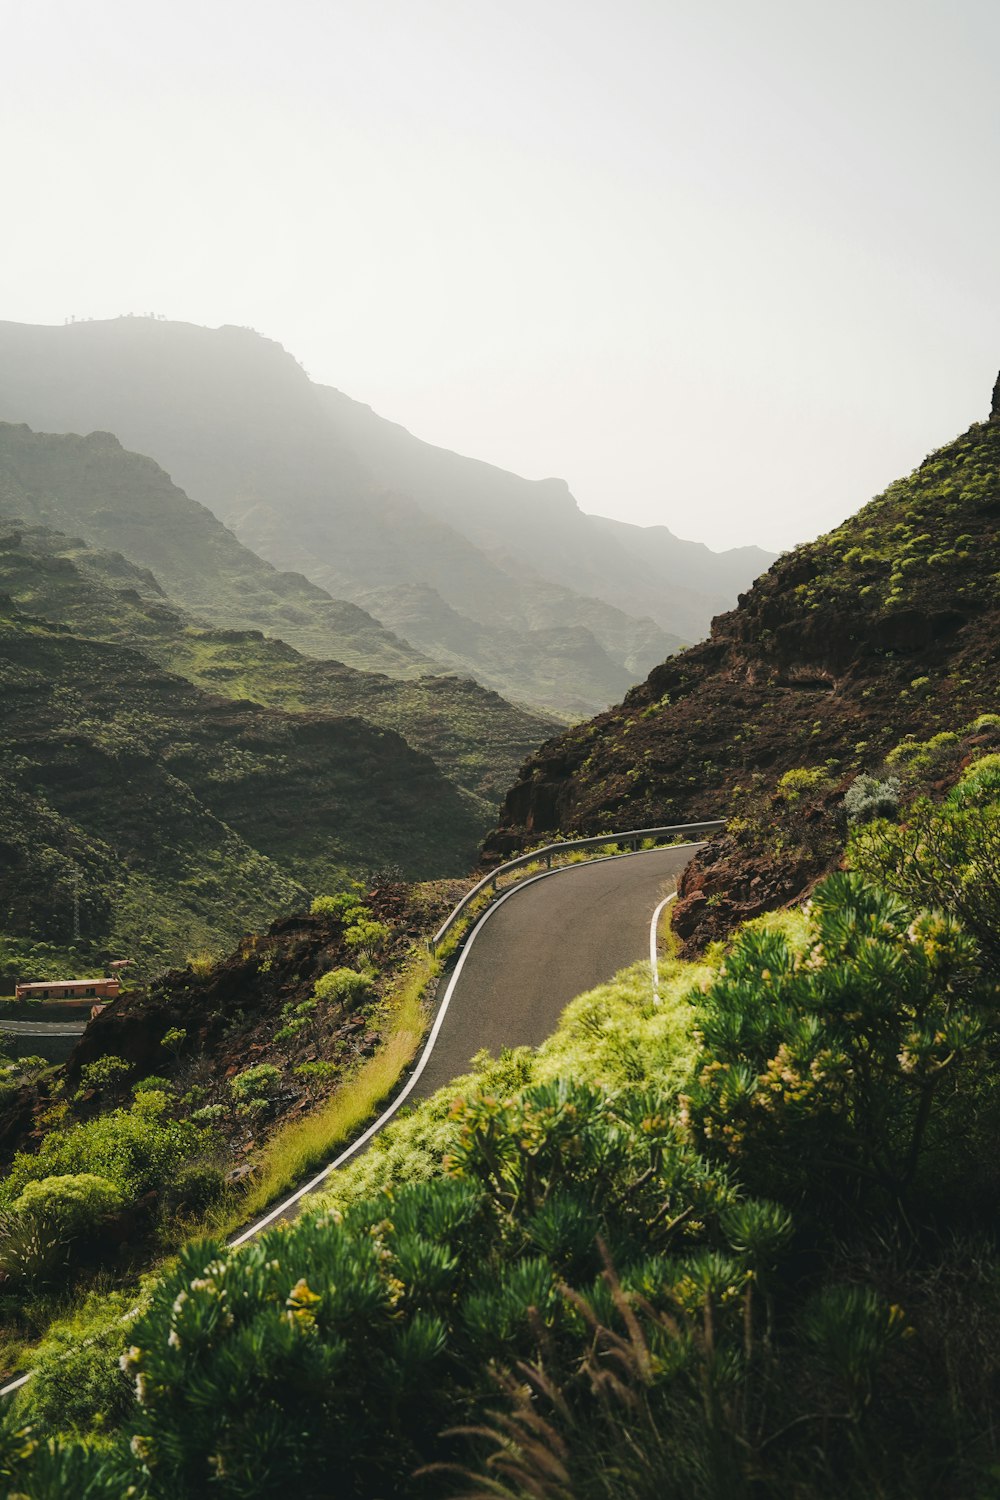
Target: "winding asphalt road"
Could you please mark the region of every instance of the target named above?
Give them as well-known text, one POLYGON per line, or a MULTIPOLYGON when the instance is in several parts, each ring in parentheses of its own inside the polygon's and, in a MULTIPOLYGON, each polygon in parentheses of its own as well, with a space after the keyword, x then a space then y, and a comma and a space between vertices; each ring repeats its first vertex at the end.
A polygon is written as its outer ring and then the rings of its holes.
POLYGON ((469 949, 450 1002, 448 1016, 411 1098, 425 1098, 467 1070, 470 1058, 483 1047, 496 1054, 504 1047, 537 1046, 551 1034, 564 1007, 576 996, 609 979, 627 965, 648 956, 650 918, 661 896, 671 889, 695 850, 690 847, 654 849, 627 856, 568 866, 544 878, 517 886, 490 913, 469 949))
POLYGON ((317 1175, 261 1218, 228 1241, 236 1247, 279 1220, 295 1218, 306 1196, 320 1189, 335 1169, 363 1151, 401 1106, 427 1097, 467 1070, 471 1056, 484 1047, 496 1054, 503 1048, 540 1044, 553 1030, 563 1008, 578 995, 613 977, 616 972, 648 954, 650 918, 700 844, 688 844, 578 864, 528 879, 499 898, 476 922, 439 1001, 431 1032, 412 1074, 388 1109, 351 1145, 317 1175))

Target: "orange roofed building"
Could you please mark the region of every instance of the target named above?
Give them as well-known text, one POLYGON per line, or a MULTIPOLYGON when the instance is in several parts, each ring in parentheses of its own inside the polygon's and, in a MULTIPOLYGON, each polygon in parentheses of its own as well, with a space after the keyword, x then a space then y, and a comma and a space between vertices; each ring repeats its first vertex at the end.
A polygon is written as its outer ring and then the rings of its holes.
POLYGON ((109 1000, 116 998, 120 992, 120 981, 118 977, 70 980, 58 980, 20 983, 15 986, 15 999, 20 1000, 57 1000, 83 1002, 94 999, 109 1000))

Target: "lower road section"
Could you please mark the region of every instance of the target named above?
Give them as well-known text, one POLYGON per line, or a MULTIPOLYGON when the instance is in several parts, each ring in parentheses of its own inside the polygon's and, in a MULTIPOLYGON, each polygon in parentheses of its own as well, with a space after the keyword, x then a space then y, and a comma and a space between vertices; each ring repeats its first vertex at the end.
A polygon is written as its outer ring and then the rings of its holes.
POLYGON ((410 1098, 424 1098, 467 1070, 470 1058, 483 1047, 496 1054, 504 1047, 540 1044, 553 1030, 563 1008, 578 995, 611 978, 620 969, 648 955, 650 917, 659 900, 671 889, 695 850, 690 846, 650 850, 629 856, 571 866, 513 889, 483 922, 466 954, 452 991, 448 1013, 428 1062, 410 1098))
POLYGON ((53 1037, 78 1037, 82 1035, 87 1024, 85 1021, 75 1022, 65 1020, 46 1022, 30 1022, 14 1020, 0 1020, 0 1033, 18 1036, 53 1037))

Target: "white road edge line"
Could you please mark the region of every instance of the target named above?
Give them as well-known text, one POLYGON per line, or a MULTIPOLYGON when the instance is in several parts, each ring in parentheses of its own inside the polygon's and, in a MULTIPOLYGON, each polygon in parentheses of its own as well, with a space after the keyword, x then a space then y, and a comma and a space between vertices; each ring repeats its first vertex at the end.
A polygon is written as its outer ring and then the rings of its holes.
MULTIPOLYGON (((416 1067, 404 1087, 393 1102, 360 1137, 302 1187, 270 1211, 260 1220, 227 1243, 227 1248, 237 1248, 259 1233, 301 1199, 313 1191, 334 1171, 349 1160, 353 1155, 387 1124, 403 1105, 423 1073, 435 1045, 468 954, 477 935, 485 923, 504 902, 537 881, 578 869, 580 864, 571 864, 542 872, 518 883, 491 904, 470 932, 447 987, 429 1036, 416 1067)), ((702 847, 702 840, 678 845, 665 845, 658 849, 635 851, 583 861, 588 866, 616 859, 640 857, 645 854, 702 847)), ((0 1398, 12 1393, 30 1380, 34 1372, 30 1371, 0 1388, 0 1398)), ((657 909, 657 914, 672 899, 671 895, 657 909)))
POLYGON ((661 914, 666 907, 677 898, 676 890, 663 899, 656 907, 651 920, 650 931, 650 959, 653 1003, 654 1007, 660 1005, 658 959, 658 925, 661 914))

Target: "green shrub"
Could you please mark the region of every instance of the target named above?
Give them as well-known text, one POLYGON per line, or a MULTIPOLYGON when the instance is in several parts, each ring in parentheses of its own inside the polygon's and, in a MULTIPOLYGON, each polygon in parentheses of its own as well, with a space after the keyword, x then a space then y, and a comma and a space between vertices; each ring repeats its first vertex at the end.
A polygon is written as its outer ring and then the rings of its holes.
POLYGON ((189 1122, 148 1118, 133 1105, 130 1109, 117 1109, 103 1113, 95 1118, 46 1135, 36 1153, 17 1152, 5 1177, 0 1182, 0 1203, 11 1204, 29 1183, 55 1175, 92 1173, 113 1183, 126 1201, 135 1201, 149 1191, 161 1191, 184 1161, 204 1151, 204 1133, 189 1122))
POLYGON ((795 768, 784 773, 780 778, 777 785, 778 792, 789 804, 794 804, 808 797, 817 795, 830 786, 830 779, 827 771, 819 766, 814 768, 795 768))
POLYGON ((106 1179, 88 1172, 69 1175, 57 1175, 29 1182, 13 1204, 13 1211, 22 1216, 31 1217, 66 1239, 87 1238, 122 1206, 122 1196, 117 1187, 106 1179))
POLYGON ((912 784, 926 781, 943 772, 957 758, 961 747, 958 734, 948 731, 943 731, 922 742, 909 739, 903 741, 887 754, 886 763, 906 782, 912 784))
POLYGON ((843 1389, 850 1410, 857 1412, 869 1401, 877 1372, 894 1345, 913 1331, 901 1309, 889 1303, 872 1288, 853 1285, 836 1285, 820 1289, 804 1308, 800 1322, 806 1339, 819 1360, 843 1389))
POLYGON ((187 1037, 187 1032, 185 1028, 177 1027, 171 1027, 166 1030, 161 1040, 161 1046, 176 1058, 179 1056, 187 1037))
MULTIPOLYGON (((704 1048, 698 1075, 685 1104, 693 1139, 713 1154, 739 1161, 749 1181, 762 1191, 807 1193, 821 1204, 870 1181, 894 1196, 905 1192, 915 1180, 932 1119, 940 1137, 940 1102, 955 1093, 954 1074, 977 1064, 996 1029, 989 989, 977 976, 977 945, 950 915, 914 909, 852 874, 836 874, 817 887, 809 909, 814 941, 802 960, 779 931, 744 930, 705 995, 693 995, 704 1048)), ((949 1128, 957 1144, 965 1125, 952 1115, 949 1128)))
POLYGON ((313 998, 297 1003, 291 1002, 282 1007, 282 1015, 285 1019, 285 1023, 275 1034, 275 1041, 290 1040, 310 1026, 314 1017, 317 1001, 313 998))
POLYGON ((215 1124, 224 1119, 227 1113, 226 1107, 220 1102, 199 1107, 192 1112, 191 1118, 195 1123, 210 1125, 215 1124))
POLYGON ((345 929, 343 942, 370 959, 386 947, 391 937, 391 930, 386 924, 365 918, 360 918, 345 929))
POLYGON ((369 916, 370 914, 356 893, 345 892, 334 895, 322 895, 315 898, 311 904, 310 911, 312 915, 332 917, 344 921, 353 920, 355 915, 369 916))
POLYGON ((246 1069, 229 1080, 229 1087, 237 1103, 244 1104, 253 1101, 266 1101, 272 1096, 280 1083, 281 1077, 280 1069, 273 1064, 261 1063, 246 1069))
POLYGON ((104 1225, 122 1206, 122 1195, 110 1181, 89 1173, 50 1176, 28 1183, 9 1209, 0 1214, 0 1269, 11 1281, 36 1282, 48 1280, 69 1262, 71 1254, 95 1241, 104 1225))
POLYGON ((950 807, 974 809, 989 804, 1000 804, 1000 754, 993 753, 982 756, 968 767, 948 797, 947 802, 950 807))
MULTIPOLYGON (((976 766, 994 760, 985 756, 939 807, 922 797, 910 806, 903 826, 877 821, 856 832, 849 841, 847 857, 852 868, 914 906, 939 906, 955 914, 975 937, 992 968, 1000 973, 1000 805, 974 793, 976 766)), ((987 763, 982 778, 987 785, 995 773, 987 763)))
POLYGON ((163 1090, 153 1089, 146 1089, 135 1095, 132 1106, 133 1113, 139 1117, 152 1120, 159 1119, 166 1111, 172 1101, 172 1095, 163 1090))
POLYGON ((337 968, 321 976, 314 986, 314 998, 318 1001, 342 1005, 347 1010, 353 1009, 366 998, 371 988, 370 979, 354 970, 343 968, 337 968))
POLYGON ((876 818, 892 818, 898 813, 901 785, 898 777, 892 776, 881 780, 868 774, 861 774, 851 785, 844 797, 844 807, 849 823, 860 824, 876 818))
POLYGON ((217 961, 216 957, 211 951, 204 950, 186 957, 186 963, 191 972, 200 978, 207 978, 212 972, 217 961))
POLYGON ((92 1089, 99 1092, 115 1090, 122 1082, 124 1078, 132 1069, 132 1065, 122 1058, 111 1054, 100 1057, 90 1064, 85 1064, 81 1070, 81 1092, 92 1089))
POLYGON ((195 1160, 182 1164, 168 1186, 164 1195, 166 1207, 173 1212, 197 1214, 204 1213, 221 1199, 225 1192, 225 1173, 216 1162, 205 1160, 195 1160))
POLYGON ((340 1070, 336 1064, 329 1061, 318 1060, 310 1062, 306 1062, 295 1067, 294 1074, 303 1080, 310 1095, 314 1097, 323 1084, 337 1077, 340 1070))
POLYGON ((135 1082, 132 1091, 134 1097, 146 1092, 162 1092, 168 1094, 173 1092, 173 1086, 169 1079, 157 1075, 149 1075, 135 1082))

